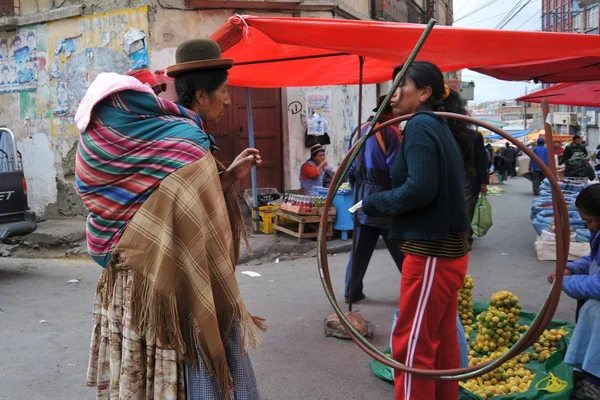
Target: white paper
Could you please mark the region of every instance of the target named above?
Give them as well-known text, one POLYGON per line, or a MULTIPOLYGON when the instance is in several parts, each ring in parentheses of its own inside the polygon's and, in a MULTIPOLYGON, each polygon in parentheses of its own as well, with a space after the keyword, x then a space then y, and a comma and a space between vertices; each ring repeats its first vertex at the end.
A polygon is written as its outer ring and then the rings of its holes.
POLYGON ((362 200, 360 201, 349 209, 350 213, 354 213, 359 210, 362 209, 362 200))
POLYGON ((244 271, 240 273, 245 274, 251 277, 258 277, 262 276, 258 273, 253 271, 244 271))
POLYGON ((144 40, 146 36, 144 32, 141 31, 134 28, 132 28, 123 36, 123 49, 127 55, 134 53, 144 48, 144 40))

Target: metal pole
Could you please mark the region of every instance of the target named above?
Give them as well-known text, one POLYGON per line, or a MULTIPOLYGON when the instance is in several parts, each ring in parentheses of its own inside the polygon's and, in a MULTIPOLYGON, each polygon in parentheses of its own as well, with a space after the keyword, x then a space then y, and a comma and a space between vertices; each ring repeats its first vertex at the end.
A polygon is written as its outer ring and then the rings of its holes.
MULTIPOLYGON (((524 113, 524 130, 527 130, 527 103, 525 100, 523 105, 524 113)), ((526 96, 527 94, 527 89, 526 87, 525 94, 526 96)))
MULTIPOLYGON (((253 221, 252 226, 253 232, 257 232, 259 227, 259 210, 257 198, 257 174, 256 167, 253 167, 251 171, 252 198, 253 210, 253 221)), ((250 91, 250 88, 246 88, 246 98, 247 120, 248 130, 249 148, 255 148, 254 128, 253 123, 252 107, 252 103, 250 91)))
MULTIPOLYGON (((348 302, 348 311, 352 312, 352 300, 353 280, 356 267, 357 238, 358 216, 358 211, 353 214, 353 226, 352 249, 352 261, 349 281, 348 302)), ((360 141, 361 137, 362 119, 363 89, 363 83, 364 63, 365 59, 363 56, 359 56, 359 90, 358 113, 357 136, 357 141, 360 141)), ((358 193, 355 182, 355 186, 353 194, 354 205, 358 202, 358 193)), ((355 177, 358 172, 359 174, 360 164, 360 155, 356 160, 355 177)))

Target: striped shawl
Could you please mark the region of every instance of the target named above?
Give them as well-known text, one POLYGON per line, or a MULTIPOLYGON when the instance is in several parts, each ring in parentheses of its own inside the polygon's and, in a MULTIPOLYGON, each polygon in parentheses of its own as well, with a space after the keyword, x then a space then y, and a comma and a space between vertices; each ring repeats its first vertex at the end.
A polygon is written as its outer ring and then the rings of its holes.
POLYGON ((235 277, 235 266, 239 260, 240 232, 246 237, 238 202, 233 186, 223 193, 218 171, 224 170, 208 150, 211 142, 204 132, 200 118, 189 110, 155 96, 150 89, 131 77, 114 74, 101 74, 91 85, 77 112, 76 122, 81 135, 76 164, 76 182, 83 201, 90 212, 87 228, 88 245, 91 255, 100 258, 111 255, 103 278, 108 282, 98 287, 106 308, 112 296, 116 271, 133 272, 133 278, 130 328, 142 335, 150 335, 165 347, 175 349, 179 357, 190 363, 197 362, 199 347, 206 369, 214 374, 226 396, 232 389, 232 378, 229 372, 223 343, 228 336, 233 320, 239 320, 245 348, 247 344, 258 344, 257 328, 263 330, 262 319, 253 317, 245 310, 235 277))

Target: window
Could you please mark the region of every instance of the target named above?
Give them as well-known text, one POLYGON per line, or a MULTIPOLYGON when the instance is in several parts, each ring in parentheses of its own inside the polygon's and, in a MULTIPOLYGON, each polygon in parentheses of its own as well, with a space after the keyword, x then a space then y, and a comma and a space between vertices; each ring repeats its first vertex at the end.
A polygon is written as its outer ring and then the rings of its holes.
POLYGON ((598 28, 599 18, 599 17, 598 13, 599 9, 597 4, 587 8, 586 14, 587 12, 586 25, 586 31, 598 28))
POLYGON ((15 0, 0 0, 0 17, 10 16, 14 16, 15 14, 15 0))
POLYGON ((583 12, 579 12, 573 16, 573 31, 576 32, 583 32, 585 27, 585 18, 584 20, 585 13, 583 12))

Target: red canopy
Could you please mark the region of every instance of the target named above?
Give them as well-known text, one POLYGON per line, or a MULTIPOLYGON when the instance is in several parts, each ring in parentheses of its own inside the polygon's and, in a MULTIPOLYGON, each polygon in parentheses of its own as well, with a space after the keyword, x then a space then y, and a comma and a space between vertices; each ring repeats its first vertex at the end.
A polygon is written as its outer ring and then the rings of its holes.
POLYGON ((520 97, 518 100, 525 102, 541 103, 542 100, 547 99, 550 104, 554 104, 578 106, 600 107, 600 81, 592 82, 568 83, 561 84, 520 97))
POLYGON ((545 58, 523 63, 515 63, 472 69, 478 72, 504 80, 515 81, 521 81, 532 80, 545 83, 578 82, 592 81, 600 79, 600 57, 584 56, 580 57, 570 57, 555 59, 551 59, 545 58))
MULTIPOLYGON (((211 36, 221 46, 224 57, 235 59, 235 67, 231 70, 230 83, 237 86, 258 87, 280 87, 358 84, 358 55, 366 57, 364 83, 376 83, 389 80, 394 66, 403 62, 408 56, 424 30, 425 25, 351 20, 296 18, 277 18, 246 16, 234 16, 211 36)), ((447 71, 545 59, 557 59, 563 57, 600 57, 600 36, 559 33, 475 29, 441 26, 436 26, 419 54, 418 59, 434 62, 443 70, 447 71)))

